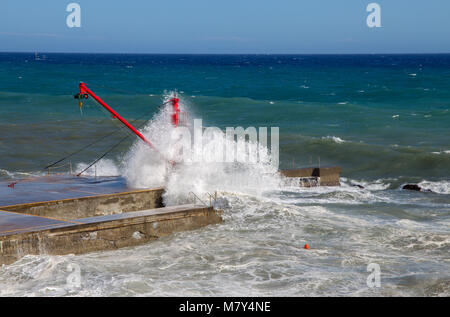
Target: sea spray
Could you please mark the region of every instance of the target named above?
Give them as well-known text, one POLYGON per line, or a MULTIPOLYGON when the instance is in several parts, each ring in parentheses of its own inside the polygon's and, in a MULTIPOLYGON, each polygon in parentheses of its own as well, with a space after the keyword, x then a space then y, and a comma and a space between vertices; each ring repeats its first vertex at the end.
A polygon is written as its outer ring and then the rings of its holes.
MULTIPOLYGON (((123 166, 123 173, 129 187, 135 188, 164 186, 166 190, 164 197, 165 203, 169 205, 190 202, 195 195, 202 199, 208 199, 209 195, 217 191, 236 192, 260 196, 265 192, 278 189, 280 185, 280 176, 277 171, 277 167, 272 164, 268 149, 264 146, 251 140, 231 139, 224 133, 218 129, 205 129, 210 131, 203 134, 200 154, 196 145, 196 132, 192 122, 185 122, 183 128, 176 128, 170 123, 171 105, 167 103, 160 111, 147 125, 142 132, 154 144, 158 151, 153 150, 141 142, 136 142, 126 156, 123 166), (180 134, 178 129, 187 129, 190 135, 194 135, 194 146, 184 146, 178 137, 180 134), (241 160, 228 160, 229 149, 235 149, 235 158, 251 158, 253 153, 257 153, 257 159, 241 160), (177 162, 172 165, 168 160, 177 162)), ((173 93, 165 95, 165 101, 171 100, 173 93)), ((187 112, 183 100, 181 100, 182 111, 187 112)), ((192 142, 188 139, 183 141, 192 142)))
POLYGON ((432 181, 431 181, 424 180, 417 184, 425 190, 428 190, 435 193, 442 194, 450 194, 450 180, 432 181))
POLYGON ((155 187, 164 186, 170 167, 170 162, 166 159, 171 157, 171 148, 172 143, 171 136, 174 128, 171 123, 171 105, 167 102, 173 97, 172 94, 165 94, 164 99, 165 104, 160 110, 148 123, 140 132, 154 145, 154 149, 142 142, 136 141, 124 158, 122 171, 128 186, 134 188, 155 187))

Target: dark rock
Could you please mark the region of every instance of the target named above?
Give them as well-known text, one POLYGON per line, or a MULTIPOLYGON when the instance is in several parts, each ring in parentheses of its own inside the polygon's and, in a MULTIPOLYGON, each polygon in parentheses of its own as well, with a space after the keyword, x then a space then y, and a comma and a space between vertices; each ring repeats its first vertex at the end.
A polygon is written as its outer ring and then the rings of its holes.
POLYGON ((422 189, 421 187, 416 184, 407 184, 403 186, 402 189, 406 190, 421 191, 422 189))

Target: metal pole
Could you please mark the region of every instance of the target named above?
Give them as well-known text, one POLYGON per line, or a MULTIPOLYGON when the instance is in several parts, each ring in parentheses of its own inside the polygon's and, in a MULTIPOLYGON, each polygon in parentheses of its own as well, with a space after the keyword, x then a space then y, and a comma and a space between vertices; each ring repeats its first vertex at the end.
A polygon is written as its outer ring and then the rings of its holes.
POLYGON ((174 112, 172 115, 172 123, 176 126, 178 126, 180 121, 179 116, 180 112, 178 102, 179 102, 179 98, 176 98, 176 94, 171 100, 173 108, 173 112, 174 112))

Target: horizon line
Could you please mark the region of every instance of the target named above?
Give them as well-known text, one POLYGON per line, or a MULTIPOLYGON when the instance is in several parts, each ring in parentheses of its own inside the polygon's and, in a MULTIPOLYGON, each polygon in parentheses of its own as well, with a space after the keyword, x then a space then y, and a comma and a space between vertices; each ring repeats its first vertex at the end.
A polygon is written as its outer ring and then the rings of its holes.
POLYGON ((122 54, 127 55, 443 55, 450 54, 450 52, 411 52, 389 53, 148 53, 150 52, 144 53, 116 52, 72 52, 50 51, 0 51, 0 54, 8 53, 25 54, 33 54, 37 53, 42 54, 76 54, 111 55, 118 55, 122 54))

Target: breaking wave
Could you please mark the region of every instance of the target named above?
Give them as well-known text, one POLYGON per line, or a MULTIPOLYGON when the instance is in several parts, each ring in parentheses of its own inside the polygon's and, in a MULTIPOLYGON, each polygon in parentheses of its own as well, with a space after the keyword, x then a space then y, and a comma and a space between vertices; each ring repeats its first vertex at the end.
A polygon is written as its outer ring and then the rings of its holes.
POLYGON ((327 137, 322 137, 322 139, 326 139, 331 140, 339 144, 342 143, 346 142, 346 141, 338 137, 334 136, 325 136, 327 137))
MULTIPOLYGON (((90 167, 84 172, 83 171, 83 175, 88 176, 117 176, 121 174, 119 167, 116 164, 113 160, 109 159, 103 159, 99 161, 94 165, 90 167)), ((75 169, 75 173, 79 173, 84 170, 88 167, 88 163, 78 163, 75 169)))
POLYGON ((439 194, 450 194, 450 181, 446 180, 440 181, 428 181, 424 180, 417 184, 422 188, 439 194))
MULTIPOLYGON (((224 162, 224 156, 214 161, 214 156, 219 149, 227 145, 237 149, 237 156, 239 152, 236 140, 227 140, 224 133, 216 131, 203 137, 203 158, 199 161, 194 160, 194 149, 183 148, 183 151, 191 151, 188 153, 177 151, 178 139, 174 138, 176 130, 171 123, 171 105, 166 105, 145 127, 142 132, 154 145, 157 150, 153 149, 139 141, 134 144, 126 156, 123 165, 123 174, 130 187, 151 187, 162 186, 166 187, 165 198, 165 203, 169 205, 182 203, 196 196, 206 199, 216 191, 237 192, 259 196, 264 192, 279 188, 281 180, 276 167, 272 166, 268 155, 262 155, 257 162, 224 162), (181 163, 173 165, 167 161, 172 160, 176 162, 183 159, 181 163)), ((241 149, 247 153, 256 149, 257 145, 245 140, 245 146, 241 149)), ((194 135, 192 121, 185 123, 187 129, 194 135)), ((188 112, 183 99, 181 99, 182 111, 188 112)), ((165 97, 165 103, 172 98, 173 94, 168 93, 165 97)))

